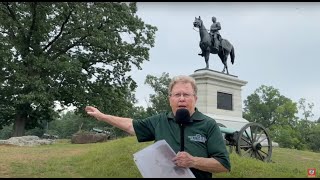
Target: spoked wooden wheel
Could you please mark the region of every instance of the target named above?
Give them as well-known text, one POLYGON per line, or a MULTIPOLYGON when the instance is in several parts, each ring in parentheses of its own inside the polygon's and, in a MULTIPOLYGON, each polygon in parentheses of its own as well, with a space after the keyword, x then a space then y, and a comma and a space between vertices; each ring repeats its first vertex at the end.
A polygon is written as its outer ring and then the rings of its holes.
POLYGON ((262 161, 268 162, 271 161, 272 149, 272 142, 269 133, 266 128, 265 128, 261 125, 258 123, 253 122, 246 124, 238 133, 236 148, 236 152, 241 156, 248 157, 252 157, 262 161))

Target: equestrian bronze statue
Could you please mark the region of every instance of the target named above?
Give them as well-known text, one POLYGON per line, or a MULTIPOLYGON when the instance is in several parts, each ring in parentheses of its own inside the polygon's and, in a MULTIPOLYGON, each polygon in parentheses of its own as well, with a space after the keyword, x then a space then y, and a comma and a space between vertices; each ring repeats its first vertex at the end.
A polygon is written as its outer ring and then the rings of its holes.
MULTIPOLYGON (((212 34, 211 31, 209 35, 209 33, 203 24, 203 20, 202 22, 200 15, 199 18, 195 17, 195 21, 193 23, 194 27, 198 28, 199 30, 200 37, 200 41, 199 45, 202 51, 199 55, 205 58, 206 66, 207 69, 209 69, 209 59, 210 53, 214 54, 218 54, 221 60, 224 65, 223 71, 221 72, 225 73, 225 69, 228 75, 229 74, 228 70, 227 61, 229 54, 230 54, 232 65, 234 62, 235 56, 234 49, 233 45, 227 40, 222 38, 219 33, 212 34), (220 44, 214 44, 215 42, 220 44), (218 39, 213 39, 216 37, 218 39)), ((220 27, 218 30, 222 29, 220 27)), ((218 24, 219 28, 220 24, 218 24)), ((215 21, 212 22, 216 23, 215 21)), ((212 19, 215 20, 215 18, 212 19)))

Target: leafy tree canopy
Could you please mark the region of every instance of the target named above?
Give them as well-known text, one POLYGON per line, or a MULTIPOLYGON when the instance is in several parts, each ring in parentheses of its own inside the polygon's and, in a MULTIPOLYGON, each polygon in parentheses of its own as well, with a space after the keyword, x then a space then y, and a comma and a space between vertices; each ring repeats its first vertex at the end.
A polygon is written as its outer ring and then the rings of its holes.
POLYGON ((14 136, 20 136, 24 134, 24 130, 39 126, 44 121, 51 121, 55 116, 54 107, 56 102, 60 102, 63 107, 73 104, 82 112, 85 105, 92 105, 104 108, 106 113, 125 114, 135 101, 133 93, 137 85, 134 80, 126 74, 134 66, 140 69, 142 62, 149 59, 149 51, 154 45, 156 27, 145 23, 136 15, 137 9, 136 3, 100 2, 1 2, 0 7, 0 92, 0 127, 14 122, 14 136))
POLYGON ((155 94, 150 94, 150 98, 149 100, 151 104, 152 105, 147 108, 147 114, 152 115, 162 112, 167 111, 171 111, 171 106, 170 108, 168 97, 169 97, 168 90, 169 83, 171 82, 171 78, 169 77, 169 73, 167 73, 163 72, 162 74, 159 78, 155 76, 149 75, 146 76, 145 84, 148 84, 154 90, 155 94))
POLYGON ((252 122, 256 122, 261 124, 265 127, 270 129, 272 125, 285 125, 290 124, 293 128, 296 124, 297 119, 295 115, 298 111, 297 108, 297 104, 290 99, 280 94, 279 90, 272 87, 273 86, 267 86, 263 85, 256 89, 253 94, 249 95, 245 101, 244 99, 244 118, 252 122))

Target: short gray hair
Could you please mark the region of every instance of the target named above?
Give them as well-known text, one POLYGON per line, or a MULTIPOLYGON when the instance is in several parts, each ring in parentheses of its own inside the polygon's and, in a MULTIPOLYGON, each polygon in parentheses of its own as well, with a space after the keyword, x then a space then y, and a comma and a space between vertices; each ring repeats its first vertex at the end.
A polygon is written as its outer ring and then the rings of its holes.
POLYGON ((195 79, 189 76, 185 75, 181 75, 173 77, 169 85, 168 90, 168 94, 170 97, 171 93, 171 92, 173 88, 173 86, 179 82, 186 83, 190 83, 193 89, 195 95, 197 95, 197 89, 198 91, 196 84, 195 79))

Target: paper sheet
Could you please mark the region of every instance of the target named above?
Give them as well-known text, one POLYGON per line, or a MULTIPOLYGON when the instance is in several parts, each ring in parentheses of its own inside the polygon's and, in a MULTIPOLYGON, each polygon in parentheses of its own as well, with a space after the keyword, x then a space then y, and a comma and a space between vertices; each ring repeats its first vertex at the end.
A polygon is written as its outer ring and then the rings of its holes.
POLYGON ((165 140, 161 140, 133 154, 135 162, 141 174, 145 178, 195 178, 195 177, 189 168, 178 167, 172 162, 172 158, 176 156, 176 154, 173 150, 165 140))

